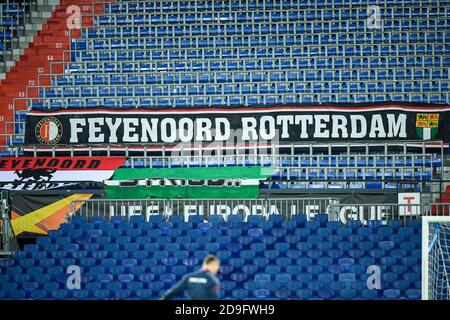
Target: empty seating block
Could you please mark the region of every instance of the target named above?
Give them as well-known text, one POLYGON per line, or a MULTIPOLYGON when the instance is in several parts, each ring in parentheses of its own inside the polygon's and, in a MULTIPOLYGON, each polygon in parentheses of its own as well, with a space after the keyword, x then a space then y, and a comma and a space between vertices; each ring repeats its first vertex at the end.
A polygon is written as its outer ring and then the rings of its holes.
POLYGON ((51 236, 38 238, 37 243, 26 245, 24 251, 18 252, 9 260, 0 260, 1 271, 0 284, 1 299, 156 299, 185 274, 199 268, 205 255, 213 252, 223 261, 219 275, 222 284, 221 291, 223 298, 242 299, 420 299, 420 257, 415 252, 420 246, 420 229, 416 228, 416 220, 406 224, 399 221, 391 221, 385 224, 380 221, 371 221, 366 227, 358 221, 350 221, 345 225, 327 219, 327 215, 317 215, 315 220, 307 221, 305 216, 298 215, 287 221, 280 214, 265 222, 259 217, 253 217, 244 222, 237 216, 231 216, 227 224, 218 216, 212 216, 207 220, 199 216, 191 216, 188 223, 173 215, 166 222, 162 216, 152 216, 149 222, 139 216, 132 217, 129 222, 119 217, 108 221, 97 218, 88 221, 80 217, 73 219, 71 223, 65 224, 51 236), (84 274, 80 290, 71 290, 66 287, 67 267, 72 264, 81 266, 84 274), (367 268, 372 265, 382 265, 381 289, 369 289, 366 282, 371 273, 367 268), (99 234, 89 243, 77 244, 81 230, 97 230, 99 234), (116 231, 126 231, 129 236, 122 235, 113 237, 104 235, 116 231), (215 237, 205 236, 201 229, 208 224, 208 232, 214 231, 215 237), (162 236, 162 232, 167 226, 179 232, 162 236), (265 229, 255 228, 255 224, 270 223, 271 228, 265 229))
MULTIPOLYGON (((346 8, 340 0, 305 4, 288 0, 276 5, 272 0, 236 2, 212 1, 190 2, 179 1, 130 1, 117 4, 108 2, 103 5, 104 13, 94 16, 92 26, 81 29, 81 38, 72 40, 69 62, 63 64, 64 75, 52 75, 48 86, 39 87, 39 96, 30 98, 29 107, 37 109, 82 108, 118 108, 193 107, 311 103, 349 103, 391 101, 449 103, 449 40, 448 8, 444 5, 419 1, 407 3, 391 1, 383 9, 381 27, 371 31, 367 25, 367 8, 361 6, 361 1, 350 1, 346 8), (227 21, 222 26, 213 21, 227 21)), ((13 37, 6 29, 1 36, 0 46, 6 47, 13 37)), ((17 22, 15 16, 1 20, 8 26, 17 22)), ((11 15, 10 7, 2 7, 4 15, 11 15)))

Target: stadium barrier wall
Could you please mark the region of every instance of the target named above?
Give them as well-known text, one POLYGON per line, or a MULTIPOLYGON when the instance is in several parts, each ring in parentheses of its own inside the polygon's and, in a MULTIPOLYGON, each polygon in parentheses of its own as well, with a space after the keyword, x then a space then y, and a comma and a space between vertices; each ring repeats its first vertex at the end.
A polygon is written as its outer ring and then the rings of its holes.
POLYGON ((380 220, 386 222, 390 220, 401 220, 405 222, 412 219, 417 219, 423 216, 432 216, 436 215, 449 216, 450 203, 440 203, 418 204, 411 203, 403 204, 394 203, 374 204, 340 204, 338 198, 331 198, 303 199, 287 198, 255 199, 212 199, 178 200, 94 200, 71 201, 70 211, 67 217, 68 221, 75 215, 80 215, 85 217, 89 220, 96 216, 103 216, 110 220, 114 216, 122 216, 128 219, 134 215, 144 215, 148 222, 150 216, 163 214, 166 218, 172 215, 182 215, 186 221, 193 215, 202 215, 206 220, 209 215, 223 215, 226 221, 230 215, 240 215, 245 222, 250 215, 259 215, 267 219, 270 215, 279 214, 283 215, 285 219, 289 219, 298 214, 305 214, 308 220, 313 219, 316 214, 327 214, 330 221, 340 221, 345 224, 348 220, 360 220, 363 224, 367 224, 369 220, 380 220))
POLYGON ((174 215, 182 215, 187 222, 190 215, 201 215, 206 218, 210 215, 222 215, 226 218, 231 215, 240 215, 245 222, 248 216, 253 215, 260 215, 264 217, 275 214, 282 214, 285 218, 290 219, 293 215, 301 213, 306 213, 312 216, 318 213, 325 213, 329 214, 331 220, 337 220, 338 217, 335 205, 340 201, 336 198, 311 198, 305 199, 293 198, 247 199, 197 199, 193 200, 187 199, 159 200, 108 200, 100 199, 90 200, 72 201, 70 207, 69 218, 75 215, 80 215, 89 219, 96 216, 104 216, 109 219, 114 216, 122 216, 128 219, 134 215, 144 215, 147 221, 150 216, 162 214, 167 217, 174 215))

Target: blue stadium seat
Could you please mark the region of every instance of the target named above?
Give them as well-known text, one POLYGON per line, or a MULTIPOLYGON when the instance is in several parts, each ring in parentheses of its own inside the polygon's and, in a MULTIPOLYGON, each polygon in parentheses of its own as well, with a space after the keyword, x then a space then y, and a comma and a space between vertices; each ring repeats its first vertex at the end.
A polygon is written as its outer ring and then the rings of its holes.
POLYGON ((247 290, 243 289, 235 289, 231 291, 231 293, 232 297, 236 299, 243 299, 248 297, 249 293, 247 290))
POLYGON ((320 223, 319 221, 311 220, 310 221, 306 221, 305 224, 305 228, 309 229, 311 232, 315 232, 315 230, 316 230, 320 227, 320 223))
POLYGON ((316 292, 324 288, 325 287, 325 283, 321 281, 315 280, 313 280, 307 283, 307 285, 308 289, 313 290, 311 291, 316 292))
POLYGON ((379 248, 385 251, 388 251, 394 248, 395 244, 394 242, 390 241, 382 241, 378 243, 379 248))
POLYGON ((378 293, 376 289, 363 289, 361 292, 361 297, 366 300, 373 300, 378 298, 378 293))
POLYGON ((110 291, 111 292, 115 292, 122 289, 122 284, 119 282, 110 282, 106 284, 106 289, 110 291))
POLYGON ((204 220, 202 216, 198 215, 190 215, 188 219, 188 222, 195 224, 198 224, 203 223, 204 220))
POLYGON ((255 252, 251 250, 242 250, 240 253, 240 257, 246 260, 252 260, 255 256, 255 252))
POLYGON ((313 274, 313 275, 317 275, 323 272, 324 268, 322 266, 318 265, 309 265, 311 266, 307 266, 306 269, 307 272, 313 274))
POLYGON ((306 215, 302 214, 297 214, 292 216, 292 220, 296 223, 297 227, 298 228, 302 228, 304 227, 307 220, 306 217, 306 215))
POLYGON ((164 221, 165 221, 165 217, 163 215, 157 214, 155 215, 151 215, 149 219, 149 223, 150 222, 155 225, 156 225, 164 221))
POLYGON ((419 273, 413 272, 408 272, 404 274, 403 275, 403 279, 409 282, 409 283, 413 283, 419 280, 421 275, 419 273))
POLYGON ((324 238, 329 237, 327 236, 331 235, 331 230, 327 228, 321 227, 316 230, 316 234, 321 237, 324 238))
POLYGON ((136 292, 136 296, 141 299, 146 300, 151 298, 153 293, 151 289, 141 289, 136 292))
POLYGON ((408 227, 413 228, 414 231, 418 231, 421 230, 422 224, 421 225, 421 220, 419 219, 417 220, 409 220, 408 223, 408 227))
POLYGON ((224 280, 226 281, 222 281, 221 286, 222 289, 226 291, 230 291, 236 288, 236 282, 234 281, 230 281, 224 280))
POLYGON ((264 243, 259 242, 255 242, 251 244, 250 245, 250 249, 256 252, 256 253, 260 253, 266 250, 267 248, 266 244, 264 243))
POLYGON ((276 290, 274 294, 276 298, 283 299, 287 299, 291 297, 291 291, 286 289, 282 289, 280 290, 276 290))
POLYGON ((248 215, 247 222, 252 226, 257 226, 261 223, 263 222, 263 217, 260 215, 250 215, 249 217, 248 215))
POLYGON ((338 274, 339 281, 344 282, 349 284, 350 282, 355 281, 356 275, 353 271, 352 268, 356 265, 351 265, 350 267, 346 268, 344 267, 342 273, 338 274))
POLYGON ((258 268, 263 268, 269 264, 269 259, 268 259, 264 257, 256 257, 253 262, 258 268))
POLYGON ((378 228, 382 227, 382 221, 378 220, 369 220, 368 223, 368 227, 375 230, 380 229, 378 228))
POLYGON ((110 295, 110 291, 105 289, 100 289, 98 290, 93 290, 90 294, 95 298, 100 300, 107 299, 110 295))
POLYGON ((131 215, 129 220, 136 228, 136 226, 140 226, 141 224, 145 223, 145 216, 143 215, 133 215, 132 217, 131 215))
POLYGON ((208 220, 210 223, 217 224, 218 224, 224 221, 223 216, 221 215, 210 215, 208 216, 208 220))
POLYGON ((274 214, 275 215, 270 215, 268 221, 272 223, 274 227, 280 227, 282 222, 283 222, 284 218, 282 215, 274 214))
POLYGON ((407 272, 409 267, 403 264, 395 264, 391 266, 391 270, 397 274, 403 274, 407 272))
MULTIPOLYGON (((34 300, 44 300, 48 298, 49 296, 47 291, 45 290, 35 290, 30 293, 30 298, 34 300)), ((0 293, 0 298, 2 298, 1 295, 0 293)))
POLYGON ((71 221, 70 222, 75 226, 80 225, 87 222, 86 221, 86 220, 84 216, 83 216, 76 215, 71 217, 71 221))
POLYGON ((421 298, 421 291, 416 289, 409 289, 411 290, 407 290, 405 294, 406 299, 415 300, 420 300, 421 298))
POLYGON ((296 235, 300 237, 300 240, 306 240, 308 236, 309 236, 311 232, 310 229, 303 228, 299 228, 297 227, 294 232, 295 234, 296 235))
POLYGON ((388 227, 379 227, 377 231, 379 235, 383 237, 385 240, 389 240, 387 238, 393 234, 393 232, 392 228, 388 227))
POLYGON ((142 282, 143 283, 147 283, 151 282, 155 279, 155 275, 150 273, 145 273, 143 274, 142 274, 138 276, 138 280, 142 282))
POLYGON ((387 289, 389 290, 385 290, 384 289, 383 296, 385 299, 394 300, 400 299, 400 292, 399 290, 391 289, 387 289))
POLYGON ((296 294, 297 298, 301 300, 305 300, 310 299, 313 297, 313 291, 309 289, 301 289, 296 292, 296 294))
POLYGON ((336 296, 336 292, 330 288, 322 288, 318 290, 317 294, 319 298, 326 299, 331 299, 336 296))
POLYGON ((239 215, 230 215, 228 218, 228 222, 232 224, 236 224, 241 225, 243 221, 242 217, 239 215))
POLYGON ((346 299, 354 299, 356 296, 356 291, 353 289, 348 288, 340 290, 339 294, 341 298, 346 299))
POLYGON ((262 299, 267 299, 270 295, 269 290, 265 289, 256 289, 258 290, 253 290, 253 296, 257 299, 264 300, 262 299))
POLYGON ((314 218, 314 220, 319 222, 321 227, 323 227, 327 225, 328 221, 328 215, 326 214, 317 214, 314 218))
POLYGON ((258 272, 258 266, 252 264, 250 265, 246 265, 242 266, 241 271, 249 275, 249 277, 258 272))
POLYGON ((134 290, 123 289, 119 289, 121 290, 113 291, 114 297, 120 300, 124 300, 130 298, 132 295, 132 291, 134 290))

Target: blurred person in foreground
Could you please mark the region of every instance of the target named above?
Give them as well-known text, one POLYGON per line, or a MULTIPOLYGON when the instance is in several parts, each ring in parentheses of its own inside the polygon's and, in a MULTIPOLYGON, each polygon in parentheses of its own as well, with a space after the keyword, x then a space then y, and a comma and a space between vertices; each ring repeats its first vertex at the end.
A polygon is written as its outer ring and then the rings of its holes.
POLYGON ((186 291, 189 299, 194 300, 211 300, 218 299, 218 295, 220 287, 220 282, 216 276, 220 267, 220 261, 215 255, 207 255, 204 259, 201 269, 197 271, 187 274, 175 285, 162 296, 161 300, 169 300, 182 291, 186 291))

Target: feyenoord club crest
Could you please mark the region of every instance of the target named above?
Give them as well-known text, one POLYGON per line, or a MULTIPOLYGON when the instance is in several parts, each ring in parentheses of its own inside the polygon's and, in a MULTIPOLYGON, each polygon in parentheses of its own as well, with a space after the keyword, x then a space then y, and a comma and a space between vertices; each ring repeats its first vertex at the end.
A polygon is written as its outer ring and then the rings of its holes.
POLYGON ((62 124, 57 118, 53 117, 45 117, 38 122, 36 126, 35 133, 37 140, 42 144, 55 144, 59 142, 62 136, 63 130, 62 124))

